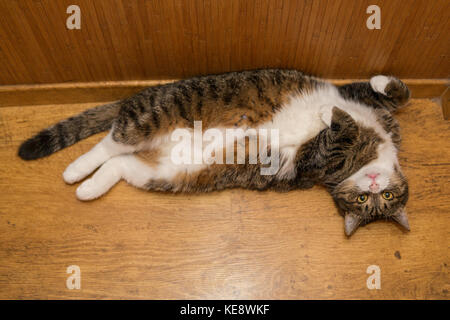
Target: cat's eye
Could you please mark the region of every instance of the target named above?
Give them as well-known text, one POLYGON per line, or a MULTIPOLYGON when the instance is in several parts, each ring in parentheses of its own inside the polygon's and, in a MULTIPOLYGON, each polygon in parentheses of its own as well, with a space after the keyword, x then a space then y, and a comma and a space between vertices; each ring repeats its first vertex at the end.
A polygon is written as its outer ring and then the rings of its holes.
POLYGON ((391 192, 384 192, 383 191, 382 196, 385 200, 392 200, 394 198, 394 194, 391 192))
POLYGON ((359 195, 357 199, 357 202, 361 204, 366 202, 368 198, 369 197, 365 194, 361 195, 359 195))

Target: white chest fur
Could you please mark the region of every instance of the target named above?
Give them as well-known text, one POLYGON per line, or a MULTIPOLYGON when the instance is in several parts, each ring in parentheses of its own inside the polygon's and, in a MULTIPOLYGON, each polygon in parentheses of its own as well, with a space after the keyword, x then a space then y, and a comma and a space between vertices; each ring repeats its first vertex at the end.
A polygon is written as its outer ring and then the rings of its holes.
POLYGON ((331 109, 336 106, 345 111, 358 123, 363 126, 372 128, 386 141, 378 148, 379 158, 377 162, 388 163, 389 167, 391 163, 396 161, 396 154, 390 136, 377 121, 377 117, 371 108, 362 104, 355 102, 346 100, 341 97, 336 87, 331 85, 327 85, 311 93, 303 93, 292 97, 287 104, 282 107, 281 111, 274 116, 272 120, 261 125, 260 128, 271 129, 277 129, 279 133, 279 151, 280 149, 281 167, 277 174, 277 178, 287 178, 291 177, 295 174, 294 167, 295 156, 299 147, 304 143, 315 136, 329 124, 322 120, 322 113, 324 109, 329 109, 331 119, 331 109))

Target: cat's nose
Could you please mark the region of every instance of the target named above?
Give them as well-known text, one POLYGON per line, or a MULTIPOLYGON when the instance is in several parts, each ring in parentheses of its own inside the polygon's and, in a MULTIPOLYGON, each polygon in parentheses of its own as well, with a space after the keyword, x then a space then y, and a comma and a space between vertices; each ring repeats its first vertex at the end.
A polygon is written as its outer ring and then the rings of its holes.
POLYGON ((367 174, 366 176, 373 180, 377 178, 376 177, 380 174, 376 173, 374 174, 367 174))

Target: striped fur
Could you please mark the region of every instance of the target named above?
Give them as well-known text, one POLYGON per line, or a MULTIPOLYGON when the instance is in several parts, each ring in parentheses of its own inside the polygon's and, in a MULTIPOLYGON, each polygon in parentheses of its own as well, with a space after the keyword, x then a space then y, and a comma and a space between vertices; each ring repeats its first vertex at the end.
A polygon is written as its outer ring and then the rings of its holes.
POLYGON ((117 117, 121 104, 120 102, 99 106, 88 110, 60 122, 48 128, 43 130, 33 137, 23 143, 19 148, 18 155, 25 160, 32 160, 44 157, 56 152, 92 135, 110 129, 113 122, 117 117))

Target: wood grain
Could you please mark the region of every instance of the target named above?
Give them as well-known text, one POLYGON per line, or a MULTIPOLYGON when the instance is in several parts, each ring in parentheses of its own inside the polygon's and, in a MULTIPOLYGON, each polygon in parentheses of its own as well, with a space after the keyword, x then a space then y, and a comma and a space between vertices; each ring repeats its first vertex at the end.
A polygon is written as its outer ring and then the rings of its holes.
MULTIPOLYGON (((10 85, 0 86, 0 107, 8 106, 12 106, 48 104, 69 104, 75 100, 79 103, 111 101, 122 99, 130 96, 140 91, 149 86, 176 81, 175 80, 150 80, 128 81, 115 81, 72 83, 42 84, 26 85, 10 85)), ((449 86, 449 79, 402 79, 408 86, 411 91, 412 98, 427 98, 440 97, 449 86)), ((329 79, 333 84, 340 85, 360 81, 369 81, 365 79, 329 79)))
POLYGON ((326 78, 362 79, 378 73, 393 74, 402 78, 449 78, 450 64, 449 20, 450 2, 446 0, 417 0, 413 1, 393 0, 376 0, 381 10, 381 30, 370 30, 366 28, 367 7, 375 3, 369 0, 352 1, 342 0, 260 0, 246 1, 194 0, 190 1, 174 0, 76 0, 81 10, 81 30, 66 29, 66 8, 75 2, 71 0, 0 0, 0 85, 133 80, 176 79, 202 74, 269 67, 294 68, 326 78))
POLYGON ((79 155, 87 151, 99 140, 101 135, 94 136, 45 159, 29 162, 22 161, 16 155, 19 142, 52 123, 95 105, 88 104, 6 107, 0 109, 0 270, 0 299, 120 298, 143 299, 337 299, 449 299, 450 281, 449 263, 450 223, 450 123, 443 120, 440 106, 429 100, 414 100, 397 115, 403 131, 403 145, 399 160, 410 182, 411 197, 407 207, 412 231, 408 233, 402 232, 395 224, 383 222, 373 223, 359 230, 349 239, 344 236, 343 223, 326 191, 319 186, 307 191, 295 191, 285 194, 236 190, 200 195, 176 195, 142 192, 122 182, 103 198, 89 203, 77 201, 74 194, 76 187, 65 185, 61 177, 64 168, 79 155), (65 287, 68 265, 78 265, 81 269, 81 290, 69 290, 65 287), (368 265, 378 265, 381 269, 381 290, 367 290, 366 284, 368 265))

